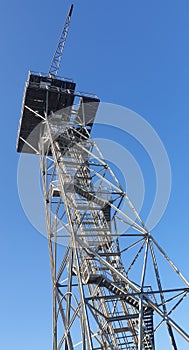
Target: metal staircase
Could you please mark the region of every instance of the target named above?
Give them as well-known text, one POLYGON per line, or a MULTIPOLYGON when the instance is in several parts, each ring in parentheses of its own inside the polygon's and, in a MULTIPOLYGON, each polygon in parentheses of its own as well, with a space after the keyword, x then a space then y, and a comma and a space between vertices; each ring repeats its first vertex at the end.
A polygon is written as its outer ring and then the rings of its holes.
MULTIPOLYGON (((81 137, 79 146, 78 143, 79 132, 71 133, 69 127, 65 132, 72 136, 69 147, 72 141, 72 145, 65 153, 65 148, 58 137, 54 143, 58 160, 58 164, 59 184, 63 183, 67 199, 68 207, 73 225, 75 229, 75 233, 79 239, 83 240, 87 246, 96 251, 118 270, 123 274, 125 273, 117 245, 111 234, 111 209, 110 202, 103 197, 103 191, 98 193, 95 189, 91 181, 92 177, 89 165, 89 157, 83 149, 88 150, 90 153, 94 144, 89 139, 89 135, 81 137)), ((139 300, 131 296, 133 291, 126 285, 118 281, 117 277, 108 270, 108 268, 99 262, 87 250, 78 249, 80 266, 80 273, 84 284, 88 289, 88 296, 85 300, 98 325, 103 341, 102 349, 137 349, 138 343, 139 300)), ((153 324, 153 310, 146 306, 144 314, 144 337, 143 342, 144 344, 143 349, 154 349, 153 324)), ((73 267, 72 271, 73 275, 77 276, 78 271, 73 267)), ((58 195, 61 197, 63 195, 60 190, 58 195)), ((67 139, 65 134, 61 139, 67 139)))

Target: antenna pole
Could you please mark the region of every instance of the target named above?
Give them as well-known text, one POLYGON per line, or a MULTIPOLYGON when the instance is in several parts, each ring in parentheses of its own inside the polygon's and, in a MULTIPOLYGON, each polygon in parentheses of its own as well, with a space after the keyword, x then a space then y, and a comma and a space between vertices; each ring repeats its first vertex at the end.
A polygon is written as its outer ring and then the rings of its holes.
POLYGON ((69 29, 71 18, 73 10, 73 3, 70 7, 66 20, 65 24, 62 30, 58 43, 56 50, 54 55, 48 72, 48 76, 53 77, 51 76, 56 77, 58 74, 61 62, 63 51, 66 41, 69 29))

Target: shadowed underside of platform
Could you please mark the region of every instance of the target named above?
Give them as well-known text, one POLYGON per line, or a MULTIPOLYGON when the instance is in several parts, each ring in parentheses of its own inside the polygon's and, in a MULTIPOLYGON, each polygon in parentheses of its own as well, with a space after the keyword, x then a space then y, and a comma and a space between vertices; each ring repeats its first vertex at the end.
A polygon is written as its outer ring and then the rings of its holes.
POLYGON ((21 152, 25 153, 34 154, 38 151, 38 146, 40 129, 39 125, 45 117, 60 110, 65 109, 67 115, 70 114, 75 98, 79 97, 82 102, 79 107, 76 119, 76 124, 78 124, 78 120, 81 116, 83 108, 84 110, 86 125, 92 126, 95 117, 99 102, 99 99, 95 96, 91 96, 83 95, 79 93, 75 93, 76 84, 71 79, 61 78, 56 79, 39 73, 29 73, 24 93, 22 108, 17 141, 17 152, 21 152))

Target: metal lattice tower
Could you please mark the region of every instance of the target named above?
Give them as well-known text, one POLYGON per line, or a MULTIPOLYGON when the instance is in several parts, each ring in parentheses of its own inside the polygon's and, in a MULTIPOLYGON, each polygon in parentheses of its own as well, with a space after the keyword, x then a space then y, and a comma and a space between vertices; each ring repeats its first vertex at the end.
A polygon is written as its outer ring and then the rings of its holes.
POLYGON ((175 320, 174 316, 187 298, 189 290, 189 283, 148 231, 113 171, 107 163, 91 136, 92 129, 99 103, 97 96, 75 92, 75 84, 72 80, 60 78, 47 74, 29 73, 25 90, 17 146, 17 151, 40 155, 41 172, 45 206, 52 281, 53 307, 53 350, 70 350, 77 349, 94 350, 101 349, 132 350, 155 349, 158 335, 163 327, 167 332, 170 349, 178 349, 176 343, 177 334, 189 343, 189 336, 175 320))

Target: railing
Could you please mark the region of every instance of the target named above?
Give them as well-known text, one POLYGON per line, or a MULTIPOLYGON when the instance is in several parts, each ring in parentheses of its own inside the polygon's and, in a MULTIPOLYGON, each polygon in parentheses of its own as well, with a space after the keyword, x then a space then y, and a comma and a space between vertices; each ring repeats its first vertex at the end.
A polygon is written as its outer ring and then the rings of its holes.
POLYGON ((81 91, 77 91, 73 94, 76 96, 82 97, 86 97, 98 99, 98 96, 96 94, 88 93, 81 91))
MULTIPOLYGON (((29 76, 32 74, 37 76, 44 77, 48 77, 48 74, 46 73, 41 72, 29 71, 29 76)), ((73 82, 75 81, 71 78, 65 77, 56 76, 55 78, 54 76, 54 79, 59 80, 73 82)), ((49 78, 51 78, 50 76, 49 78)))
MULTIPOLYGON (((81 91, 77 91, 73 93, 75 94, 73 95, 81 97, 86 97, 98 99, 97 95, 95 94, 90 93, 81 91)), ((35 75, 36 76, 43 77, 47 77, 48 79, 48 75, 42 72, 29 71, 28 76, 28 80, 29 82, 29 78, 31 74, 35 75)), ((74 80, 72 78, 64 77, 56 76, 58 77, 54 77, 54 79, 64 81, 70 82, 74 83, 74 80)), ((49 77, 50 79, 52 78, 50 77, 49 77)))

